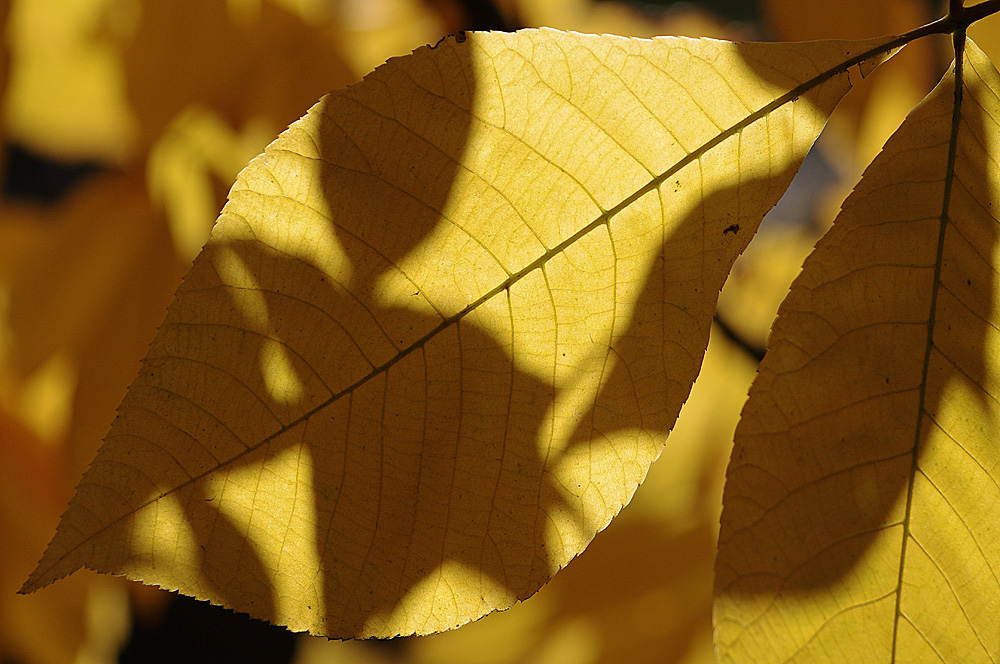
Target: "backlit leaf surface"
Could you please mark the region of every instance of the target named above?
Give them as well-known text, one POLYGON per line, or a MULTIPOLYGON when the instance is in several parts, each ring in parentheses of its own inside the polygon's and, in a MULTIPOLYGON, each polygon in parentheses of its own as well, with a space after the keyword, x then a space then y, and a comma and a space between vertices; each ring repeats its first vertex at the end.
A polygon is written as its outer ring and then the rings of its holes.
POLYGON ((1000 631, 995 620, 1000 606, 1000 538, 996 527, 1000 426, 1000 338, 997 306, 1000 121, 1000 75, 971 41, 961 70, 952 69, 885 146, 804 268, 782 308, 737 433, 725 491, 716 580, 716 640, 721 662, 993 662, 1000 654, 1000 631))
POLYGON ((447 629, 527 597, 589 543, 630 498, 659 452, 699 369, 720 286, 766 211, 777 201, 833 107, 850 86, 847 70, 879 42, 826 42, 760 45, 671 38, 642 40, 530 30, 515 34, 462 34, 381 67, 360 83, 323 99, 241 173, 209 242, 188 274, 97 458, 82 483, 26 592, 86 566, 182 591, 299 630, 339 637, 425 633, 447 629))

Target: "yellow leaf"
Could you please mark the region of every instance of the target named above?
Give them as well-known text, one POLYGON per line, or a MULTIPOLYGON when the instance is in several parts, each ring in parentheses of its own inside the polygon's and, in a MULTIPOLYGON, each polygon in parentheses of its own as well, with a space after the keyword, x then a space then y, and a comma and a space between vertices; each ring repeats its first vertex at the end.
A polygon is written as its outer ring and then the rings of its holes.
POLYGON ((299 630, 339 637, 426 633, 448 629, 529 596, 591 541, 630 498, 656 457, 699 369, 720 288, 733 261, 788 183, 833 107, 850 86, 847 67, 886 50, 885 41, 749 44, 670 38, 644 40, 534 31, 459 35, 382 66, 361 83, 325 97, 241 173, 207 245, 183 283, 109 434, 25 592, 86 566, 175 589, 299 630))
POLYGON ((995 618, 1000 607, 1000 543, 995 526, 1000 430, 997 291, 999 175, 995 157, 1000 149, 1000 75, 971 41, 961 69, 952 69, 885 146, 806 265, 783 306, 737 433, 727 481, 717 566, 715 619, 718 651, 723 662, 906 661, 993 662, 1000 651, 995 618))

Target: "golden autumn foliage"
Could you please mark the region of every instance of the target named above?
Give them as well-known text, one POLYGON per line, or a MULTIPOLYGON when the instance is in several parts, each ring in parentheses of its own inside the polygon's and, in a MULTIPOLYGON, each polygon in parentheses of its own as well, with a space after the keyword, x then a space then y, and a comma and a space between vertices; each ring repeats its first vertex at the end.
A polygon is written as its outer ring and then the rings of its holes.
MULTIPOLYGON (((3 200, 0 282, 0 418, 5 542, 0 652, 30 663, 111 659, 125 632, 121 582, 72 572, 86 568, 177 591, 297 631, 338 639, 435 634, 524 603, 436 639, 409 640, 405 661, 993 661, 999 656, 1000 548, 990 516, 998 497, 997 223, 1000 200, 1000 75, 964 28, 1000 8, 998 0, 951 12, 935 23, 912 3, 845 7, 844 24, 816 20, 804 3, 762 3, 778 42, 585 34, 550 28, 441 35, 462 19, 450 3, 231 2, 95 2, 61 14, 16 1, 5 12, 10 47, 2 138, 63 159, 87 157, 111 165, 48 207, 3 200), (821 240, 800 226, 756 233, 818 140, 846 182, 864 173, 821 240), (935 83, 942 34, 953 35, 952 67, 935 83), (714 328, 767 350, 756 376, 751 356, 714 328), (53 102, 55 94, 78 96, 86 114, 53 102), (44 637, 52 619, 65 625, 58 639, 44 637), (351 83, 370 66, 421 45, 351 83)), ((533 24, 638 35, 680 32, 741 37, 703 11, 676 12, 651 25, 626 7, 569 2, 498 2, 505 15, 533 24)), ((300 661, 372 661, 373 651, 307 640, 300 661)), ((839 189, 811 194, 819 227, 839 189)), ((163 601, 129 585, 134 604, 163 601)), ((993 33, 976 25, 989 52, 993 33)))

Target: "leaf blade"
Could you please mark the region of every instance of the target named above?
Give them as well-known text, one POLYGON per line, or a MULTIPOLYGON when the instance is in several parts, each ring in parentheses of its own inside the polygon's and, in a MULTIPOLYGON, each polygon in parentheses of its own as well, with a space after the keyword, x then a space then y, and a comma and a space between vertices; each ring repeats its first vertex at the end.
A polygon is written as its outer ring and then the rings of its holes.
POLYGON ((993 307, 997 171, 988 154, 998 138, 1000 76, 970 41, 960 88, 965 101, 958 105, 954 68, 886 145, 803 270, 778 316, 768 351, 738 430, 728 477, 717 570, 716 633, 721 661, 807 661, 824 653, 865 661, 923 660, 991 661, 1000 646, 992 629, 980 620, 1000 601, 997 544, 985 523, 996 494, 993 410, 997 391, 993 378, 996 313, 993 307), (779 534, 789 546, 777 547, 779 534))
POLYGON ((698 371, 719 290, 730 265, 788 182, 833 107, 850 86, 843 61, 887 41, 739 46, 710 40, 628 40, 544 31, 455 37, 379 69, 362 83, 327 97, 242 172, 210 240, 181 289, 105 444, 27 590, 87 565, 203 597, 295 629, 341 637, 425 633, 447 629, 528 596, 587 544, 631 496, 659 449, 698 371), (716 90, 702 79, 727 83, 716 90))

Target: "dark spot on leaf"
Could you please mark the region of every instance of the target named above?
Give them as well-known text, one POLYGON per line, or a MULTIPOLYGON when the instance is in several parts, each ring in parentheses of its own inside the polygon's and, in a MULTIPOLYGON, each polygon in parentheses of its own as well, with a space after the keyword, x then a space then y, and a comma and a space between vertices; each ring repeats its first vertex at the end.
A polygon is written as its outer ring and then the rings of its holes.
POLYGON ((724 235, 731 232, 735 235, 739 232, 740 228, 739 224, 733 224, 724 229, 723 234, 724 235))

